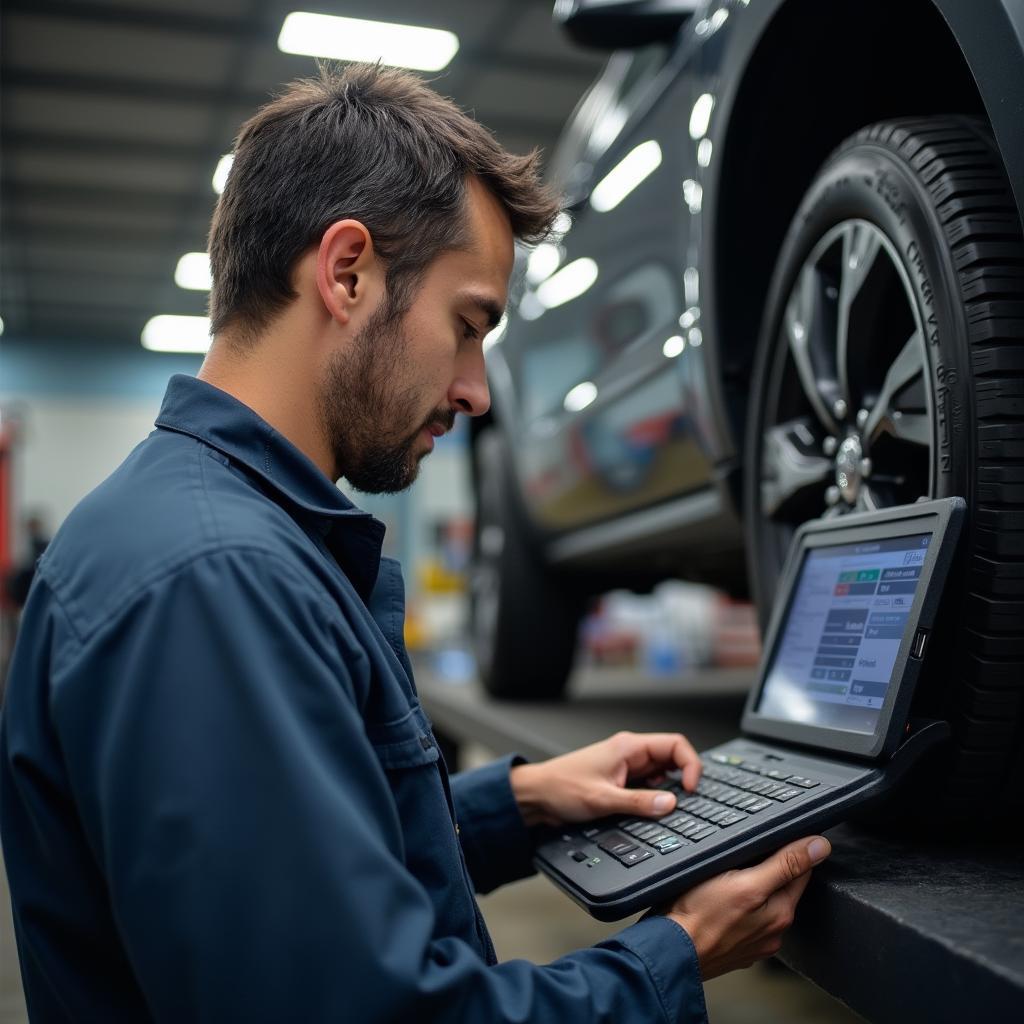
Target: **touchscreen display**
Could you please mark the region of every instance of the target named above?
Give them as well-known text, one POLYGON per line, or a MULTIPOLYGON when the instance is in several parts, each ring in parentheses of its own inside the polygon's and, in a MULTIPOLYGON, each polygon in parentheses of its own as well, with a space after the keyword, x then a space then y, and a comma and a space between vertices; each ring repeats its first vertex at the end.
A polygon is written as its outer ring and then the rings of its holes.
POLYGON ((905 633, 931 534, 918 534, 891 539, 810 549, 805 555, 785 622, 761 691, 758 712, 771 718, 869 734, 873 733, 889 687, 897 654, 905 633))

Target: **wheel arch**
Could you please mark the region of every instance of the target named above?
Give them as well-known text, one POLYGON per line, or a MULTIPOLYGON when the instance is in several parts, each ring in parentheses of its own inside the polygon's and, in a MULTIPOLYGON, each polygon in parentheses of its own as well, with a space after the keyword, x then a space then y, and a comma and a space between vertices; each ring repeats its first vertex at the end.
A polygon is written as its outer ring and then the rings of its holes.
POLYGON ((866 125, 886 117, 913 114, 966 114, 987 117, 983 101, 960 45, 933 0, 903 0, 896 6, 884 0, 789 0, 778 8, 746 63, 725 118, 726 132, 721 142, 720 172, 709 227, 709 263, 714 284, 710 299, 717 327, 718 382, 722 407, 736 453, 742 455, 751 373, 763 308, 777 254, 799 202, 821 164, 844 139, 866 125), (842 48, 829 48, 822 40, 843 39, 842 48), (864 68, 864 53, 870 54, 870 67, 864 68))

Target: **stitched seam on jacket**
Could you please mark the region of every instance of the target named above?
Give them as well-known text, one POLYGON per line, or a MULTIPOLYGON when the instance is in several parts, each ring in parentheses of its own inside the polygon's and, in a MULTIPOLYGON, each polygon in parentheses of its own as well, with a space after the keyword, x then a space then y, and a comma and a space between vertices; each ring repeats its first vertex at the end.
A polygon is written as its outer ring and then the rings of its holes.
POLYGON ((318 581, 301 575, 287 558, 274 550, 253 544, 224 544, 213 541, 184 557, 179 556, 156 568, 148 575, 121 595, 116 607, 94 623, 89 638, 82 638, 83 643, 100 632, 108 625, 131 611, 129 607, 143 593, 206 558, 223 554, 255 554, 262 555, 280 564, 292 579, 307 586, 320 603, 339 613, 340 608, 318 581))

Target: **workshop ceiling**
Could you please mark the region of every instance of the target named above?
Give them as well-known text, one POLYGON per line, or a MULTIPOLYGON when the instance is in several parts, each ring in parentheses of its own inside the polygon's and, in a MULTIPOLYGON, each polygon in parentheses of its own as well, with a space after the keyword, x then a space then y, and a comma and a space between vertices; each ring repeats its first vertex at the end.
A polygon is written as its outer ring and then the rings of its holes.
POLYGON ((210 181, 219 157, 229 151, 239 124, 286 82, 314 73, 314 59, 283 54, 275 44, 285 16, 294 9, 450 29, 460 37, 460 51, 445 71, 434 77, 438 89, 475 113, 509 149, 520 152, 553 145, 561 126, 603 62, 601 55, 574 48, 551 21, 551 0, 340 0, 332 5, 301 0, 2 0, 0 18, 0 141, 2 157, 0 208, 0 310, 6 335, 25 339, 106 340, 137 346, 144 323, 158 313, 204 314, 207 293, 180 289, 173 282, 178 257, 205 248, 206 231, 216 198, 210 181))

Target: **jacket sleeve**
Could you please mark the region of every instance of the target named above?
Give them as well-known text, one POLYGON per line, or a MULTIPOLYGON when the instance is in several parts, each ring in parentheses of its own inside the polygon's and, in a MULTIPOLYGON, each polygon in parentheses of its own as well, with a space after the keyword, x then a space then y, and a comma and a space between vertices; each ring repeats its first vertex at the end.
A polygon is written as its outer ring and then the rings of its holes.
POLYGON ((490 967, 463 940, 436 934, 431 898, 402 862, 398 817, 386 778, 363 728, 348 667, 358 656, 336 610, 285 562, 262 552, 223 551, 194 561, 138 594, 67 672, 54 674, 51 710, 74 788, 75 806, 104 877, 123 943, 155 1020, 163 1021, 439 1022, 704 1021, 703 999, 694 950, 683 930, 664 918, 640 922, 605 942, 542 967, 518 961, 490 967))
POLYGON ((451 776, 451 785, 464 855, 476 892, 485 894, 506 883, 530 876, 535 873, 532 863, 534 841, 530 830, 525 826, 513 794, 510 782, 510 771, 515 764, 525 762, 519 755, 509 755, 486 765, 451 776))

